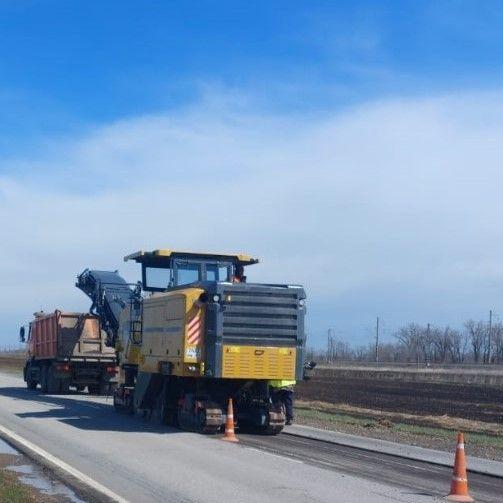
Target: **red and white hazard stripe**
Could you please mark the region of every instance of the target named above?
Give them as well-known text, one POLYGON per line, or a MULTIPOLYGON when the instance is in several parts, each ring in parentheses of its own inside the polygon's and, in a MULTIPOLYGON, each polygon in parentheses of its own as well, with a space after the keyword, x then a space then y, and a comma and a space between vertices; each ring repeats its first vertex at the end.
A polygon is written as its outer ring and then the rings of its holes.
POLYGON ((200 343, 202 339, 202 322, 200 313, 198 313, 190 320, 187 326, 187 342, 190 344, 195 345, 200 343))

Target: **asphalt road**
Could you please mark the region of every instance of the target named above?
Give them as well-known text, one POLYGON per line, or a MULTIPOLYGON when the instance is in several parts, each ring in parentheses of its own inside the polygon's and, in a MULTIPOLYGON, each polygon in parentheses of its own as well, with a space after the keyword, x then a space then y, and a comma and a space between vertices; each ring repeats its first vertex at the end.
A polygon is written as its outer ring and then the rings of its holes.
MULTIPOLYGON (((185 432, 144 422, 138 418, 115 414, 110 400, 85 394, 53 396, 27 390, 21 379, 11 375, 0 374, 0 423, 101 483, 131 502, 243 502, 355 502, 434 502, 448 491, 450 470, 425 464, 286 435, 275 437, 241 435, 240 445, 229 444, 214 438, 185 432)), ((501 502, 502 480, 472 475, 470 479, 474 494, 480 502, 501 502)))
MULTIPOLYGON (((387 484, 420 494, 442 496, 448 492, 452 472, 450 468, 384 454, 375 453, 350 447, 283 434, 276 437, 268 438, 246 435, 240 435, 241 442, 273 454, 299 459, 308 464, 350 475, 358 475, 368 481, 374 481, 387 484)), ((476 497, 476 502, 499 503, 503 500, 503 479, 471 473, 469 479, 472 496, 476 497)))

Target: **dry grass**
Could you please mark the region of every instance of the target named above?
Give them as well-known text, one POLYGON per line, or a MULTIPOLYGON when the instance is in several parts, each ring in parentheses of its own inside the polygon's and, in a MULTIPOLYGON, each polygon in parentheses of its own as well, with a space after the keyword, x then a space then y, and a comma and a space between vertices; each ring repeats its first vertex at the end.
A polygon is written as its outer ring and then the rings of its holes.
POLYGON ((0 354, 0 372, 13 373, 18 374, 22 374, 23 369, 25 360, 25 355, 16 353, 10 354, 0 354))
POLYGON ((0 502, 11 503, 57 503, 62 501, 48 495, 43 494, 35 489, 25 485, 21 482, 19 480, 16 474, 4 469, 0 469, 0 502))
POLYGON ((17 479, 16 475, 5 470, 0 470, 0 502, 21 503, 36 503, 35 496, 23 485, 17 479))
POLYGON ((503 424, 491 423, 447 416, 448 415, 436 416, 431 415, 421 416, 411 414, 376 410, 354 406, 346 404, 332 404, 324 402, 297 400, 296 407, 303 409, 308 409, 335 414, 346 414, 356 418, 371 419, 386 419, 394 423, 402 423, 412 425, 419 425, 433 427, 455 431, 463 431, 503 437, 503 424))
POLYGON ((405 414, 389 413, 341 404, 334 405, 322 402, 298 400, 296 404, 296 423, 362 436, 452 452, 456 431, 463 431, 470 451, 470 455, 503 461, 503 425, 495 424, 452 418, 445 416, 437 417, 433 416, 421 417, 405 414))

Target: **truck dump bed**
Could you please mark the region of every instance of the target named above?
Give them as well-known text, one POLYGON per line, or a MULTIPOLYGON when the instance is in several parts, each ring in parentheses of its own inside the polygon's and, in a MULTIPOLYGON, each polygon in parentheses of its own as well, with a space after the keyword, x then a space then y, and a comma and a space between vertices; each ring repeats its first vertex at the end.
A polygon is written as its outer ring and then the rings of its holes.
POLYGON ((99 318, 91 314, 58 311, 48 314, 36 314, 35 320, 30 323, 30 332, 28 342, 28 350, 29 356, 35 359, 84 359, 88 360, 108 358, 113 361, 115 354, 114 349, 106 346, 104 334, 102 335, 99 318))

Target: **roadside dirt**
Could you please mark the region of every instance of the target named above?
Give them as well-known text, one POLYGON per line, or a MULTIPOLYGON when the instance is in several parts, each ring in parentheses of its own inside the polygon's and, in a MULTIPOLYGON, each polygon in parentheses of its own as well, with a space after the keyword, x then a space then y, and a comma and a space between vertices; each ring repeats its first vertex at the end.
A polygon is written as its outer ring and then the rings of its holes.
POLYGON ((52 484, 54 483, 62 487, 60 483, 55 481, 51 473, 43 467, 37 467, 36 470, 34 464, 22 454, 0 453, 0 503, 71 503, 77 501, 84 503, 82 499, 77 497, 70 489, 68 495, 62 494, 51 494, 52 484))
POLYGON ((300 382, 296 387, 296 399, 324 402, 334 404, 345 404, 380 411, 397 412, 420 416, 447 416, 498 424, 503 423, 503 389, 496 387, 485 387, 469 385, 437 383, 393 381, 384 380, 324 377, 315 376, 309 381, 300 382))

